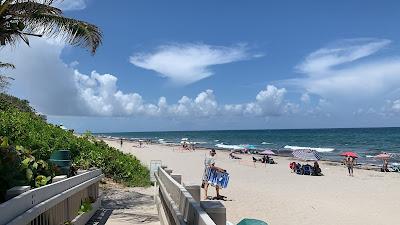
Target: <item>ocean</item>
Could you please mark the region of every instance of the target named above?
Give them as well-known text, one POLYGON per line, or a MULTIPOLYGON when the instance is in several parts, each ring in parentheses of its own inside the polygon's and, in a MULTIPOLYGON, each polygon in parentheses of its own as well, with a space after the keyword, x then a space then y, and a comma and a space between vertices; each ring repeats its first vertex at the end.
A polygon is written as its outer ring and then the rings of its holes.
MULTIPOLYGON (((400 128, 336 128, 334 129, 293 129, 271 130, 229 130, 207 131, 178 131, 156 132, 135 132, 97 133, 96 135, 126 138, 131 139, 149 139, 155 142, 175 144, 179 144, 182 139, 187 139, 191 142, 195 142, 196 146, 208 148, 225 149, 234 149, 243 146, 249 146, 256 149, 270 149, 279 154, 285 155, 289 155, 293 149, 302 148, 307 148, 316 150, 322 155, 323 159, 337 161, 341 160, 340 152, 347 151, 352 151, 357 152, 359 156, 359 162, 377 164, 382 163, 372 157, 382 152, 393 153, 400 155, 400 128)), ((400 157, 394 157, 392 161, 399 161, 400 157)))

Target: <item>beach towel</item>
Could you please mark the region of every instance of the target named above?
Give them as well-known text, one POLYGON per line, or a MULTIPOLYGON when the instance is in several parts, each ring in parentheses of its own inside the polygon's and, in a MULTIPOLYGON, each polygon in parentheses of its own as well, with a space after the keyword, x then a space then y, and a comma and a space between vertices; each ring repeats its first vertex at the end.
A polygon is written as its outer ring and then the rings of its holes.
POLYGON ((227 185, 228 187, 230 176, 229 178, 229 173, 225 172, 222 173, 214 169, 210 168, 208 168, 207 171, 207 182, 213 186, 218 186, 221 188, 227 188, 227 185))

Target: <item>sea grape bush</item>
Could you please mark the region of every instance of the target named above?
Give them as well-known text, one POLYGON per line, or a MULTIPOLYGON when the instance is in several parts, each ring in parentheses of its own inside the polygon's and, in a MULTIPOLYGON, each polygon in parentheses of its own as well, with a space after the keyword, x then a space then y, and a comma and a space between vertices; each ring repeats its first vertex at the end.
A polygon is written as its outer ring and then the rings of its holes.
POLYGON ((15 186, 25 186, 38 187, 46 185, 54 176, 54 168, 45 161, 40 159, 38 160, 32 155, 32 151, 26 149, 21 146, 14 146, 9 144, 8 138, 0 137, 0 170, 1 174, 0 179, 0 202, 4 201, 5 194, 7 190, 15 186))
MULTIPOLYGON (((54 125, 45 122, 41 117, 36 115, 34 111, 26 101, 20 100, 14 97, 10 100, 4 101, 8 95, 0 95, 0 104, 0 136, 7 137, 9 142, 13 145, 18 146, 23 146, 27 149, 32 149, 31 155, 38 160, 47 161, 53 152, 60 149, 66 149, 71 151, 74 167, 86 169, 92 167, 97 167, 102 169, 106 176, 130 186, 146 186, 150 184, 149 173, 148 169, 140 163, 140 161, 134 156, 129 154, 125 154, 118 150, 109 146, 103 141, 99 141, 89 134, 77 136, 54 125)), ((38 185, 44 182, 43 177, 37 181, 38 185)), ((0 169, 0 177, 4 176, 4 171, 0 169)))

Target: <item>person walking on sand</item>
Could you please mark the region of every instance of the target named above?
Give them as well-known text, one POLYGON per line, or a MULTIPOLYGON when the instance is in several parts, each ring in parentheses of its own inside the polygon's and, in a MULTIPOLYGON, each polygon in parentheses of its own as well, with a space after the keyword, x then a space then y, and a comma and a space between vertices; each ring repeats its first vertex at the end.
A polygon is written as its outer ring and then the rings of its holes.
MULTIPOLYGON (((202 183, 202 187, 204 188, 205 192, 205 198, 203 199, 208 199, 208 193, 209 179, 208 175, 209 169, 212 169, 221 172, 226 172, 223 169, 215 166, 215 157, 216 153, 215 149, 211 149, 209 153, 209 155, 206 155, 204 163, 205 169, 204 167, 204 171, 202 183)), ((216 193, 216 199, 220 199, 222 197, 219 192, 220 189, 218 185, 215 185, 216 193)))
POLYGON ((345 160, 345 165, 347 166, 348 170, 349 176, 353 176, 353 169, 355 162, 354 158, 349 156, 347 156, 347 158, 345 160))
POLYGON ((120 138, 120 142, 121 150, 123 145, 123 140, 124 139, 120 138))

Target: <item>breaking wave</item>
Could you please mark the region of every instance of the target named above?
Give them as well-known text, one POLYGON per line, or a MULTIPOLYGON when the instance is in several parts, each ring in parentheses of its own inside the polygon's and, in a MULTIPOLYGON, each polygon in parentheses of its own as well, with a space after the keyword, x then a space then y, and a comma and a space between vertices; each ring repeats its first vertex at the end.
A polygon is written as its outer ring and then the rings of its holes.
POLYGON ((314 150, 318 152, 331 152, 335 150, 334 148, 324 148, 310 147, 294 146, 287 145, 283 147, 285 148, 283 149, 299 150, 307 149, 310 150, 314 150))

